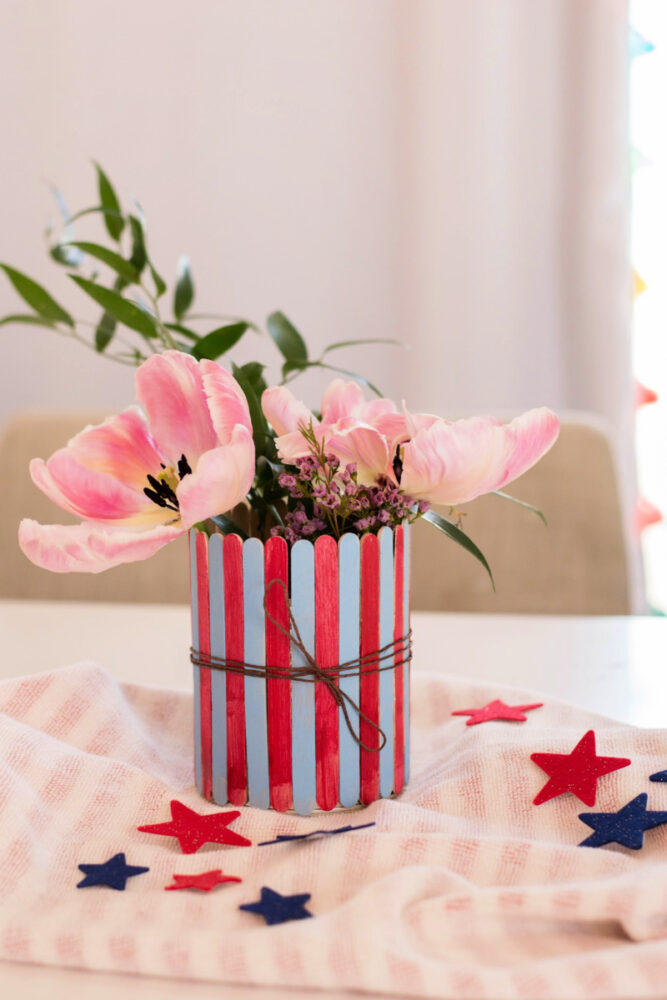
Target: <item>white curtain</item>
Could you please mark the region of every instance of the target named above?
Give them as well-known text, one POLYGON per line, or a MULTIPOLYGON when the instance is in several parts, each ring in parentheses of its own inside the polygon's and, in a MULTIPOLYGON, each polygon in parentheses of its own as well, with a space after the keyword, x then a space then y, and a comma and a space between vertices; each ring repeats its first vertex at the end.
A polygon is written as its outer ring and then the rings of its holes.
MULTIPOLYGON (((49 199, 44 180, 56 180, 74 207, 95 201, 89 157, 100 159, 125 195, 138 195, 147 213, 154 255, 168 275, 183 249, 191 255, 201 308, 261 317, 277 307, 286 310, 314 345, 361 336, 392 336, 410 343, 409 354, 390 348, 340 355, 340 362, 370 372, 388 393, 407 398, 411 406, 446 413, 511 411, 545 403, 557 409, 590 409, 608 421, 618 448, 628 510, 633 492, 628 260, 627 13, 624 0, 197 0, 184 15, 181 0, 101 0, 34 5, 5 0, 0 11, 0 56, 9 86, 0 97, 5 139, 0 150, 4 213, 2 257, 41 279, 50 274, 39 243, 49 199)), ((0 420, 26 405, 116 408, 131 397, 131 375, 47 334, 23 329, 5 335, 11 362, 3 366, 0 420)), ((83 307, 65 277, 50 286, 79 315, 83 307)), ((1 283, 0 310, 15 311, 14 295, 1 283)), ((314 378, 303 383, 306 396, 323 383, 314 378)), ((247 355, 271 350, 253 341, 247 355)))

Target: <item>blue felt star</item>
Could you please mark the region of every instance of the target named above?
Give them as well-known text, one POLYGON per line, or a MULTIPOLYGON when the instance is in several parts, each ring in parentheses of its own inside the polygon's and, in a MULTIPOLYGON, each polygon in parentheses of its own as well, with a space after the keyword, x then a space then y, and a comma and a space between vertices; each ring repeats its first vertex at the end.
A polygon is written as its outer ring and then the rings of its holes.
POLYGON ((667 770, 663 770, 655 773, 650 776, 650 780, 653 782, 667 782, 667 770))
POLYGON ((271 925, 299 919, 309 918, 313 916, 305 907, 305 903, 311 898, 311 894, 307 893, 285 896, 267 887, 261 887, 261 900, 254 903, 242 904, 239 909, 250 912, 257 913, 263 916, 267 924, 271 925))
POLYGON ((84 873, 85 878, 77 884, 77 889, 91 886, 102 885, 121 891, 125 890, 127 879, 149 871, 148 867, 132 866, 126 864, 125 854, 121 852, 115 855, 103 864, 79 864, 79 869, 84 873))
POLYGON ((257 846, 264 846, 282 843, 288 841, 302 840, 319 836, 329 836, 346 832, 367 828, 375 825, 374 821, 369 823, 355 826, 349 825, 328 830, 326 829, 320 829, 312 831, 306 834, 294 835, 277 835, 276 839, 259 843, 257 846))
POLYGON ((648 795, 642 792, 617 812, 613 813, 579 813, 579 818, 593 829, 594 833, 578 846, 598 847, 611 843, 616 843, 634 850, 642 849, 645 830, 667 823, 667 811, 651 811, 646 809, 648 795))

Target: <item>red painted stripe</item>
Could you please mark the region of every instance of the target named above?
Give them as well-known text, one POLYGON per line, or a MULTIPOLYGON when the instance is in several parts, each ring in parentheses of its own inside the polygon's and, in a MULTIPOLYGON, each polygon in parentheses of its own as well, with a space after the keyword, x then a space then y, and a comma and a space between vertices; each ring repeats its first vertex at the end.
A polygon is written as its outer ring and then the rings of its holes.
MULTIPOLYGON (((227 763, 228 799, 233 805, 244 805, 247 799, 247 773, 245 719, 244 676, 228 672, 226 676, 227 724, 227 763)), ((238 535, 225 535, 223 546, 225 601, 225 645, 227 659, 244 660, 244 615, 242 542, 238 535)))
MULTIPOLYGON (((273 808, 279 811, 285 811, 292 807, 291 701, 291 681, 270 677, 267 682, 268 749, 269 763, 270 801, 273 808)), ((281 580, 288 586, 288 551, 286 541, 279 537, 272 537, 265 543, 265 585, 267 589, 266 608, 271 615, 285 630, 289 631, 289 616, 284 590, 278 584, 268 587, 273 580, 281 580)), ((266 617, 266 664, 289 675, 291 652, 289 638, 266 617)))
MULTIPOLYGON (((315 653, 317 663, 324 668, 334 666, 338 663, 339 630, 338 587, 338 545, 332 536, 323 536, 315 542, 315 653)), ((329 810, 337 806, 339 782, 339 746, 338 707, 331 693, 325 684, 317 683, 315 693, 316 731, 316 797, 319 808, 329 810)))
MULTIPOLYGON (((368 534, 361 538, 361 597, 360 652, 362 657, 366 654, 376 652, 379 648, 379 546, 377 536, 368 534)), ((379 724, 379 677, 377 661, 370 660, 362 666, 360 685, 360 707, 363 714, 375 723, 379 724)), ((361 800, 363 804, 368 804, 379 797, 379 753, 362 749, 360 753, 360 772, 361 800)), ((360 722, 361 743, 371 747, 379 747, 379 735, 377 730, 362 718, 360 722)))
MULTIPOLYGON (((198 608, 199 648, 200 659, 207 660, 210 656, 210 618, 208 568, 208 536, 203 532, 197 532, 196 539, 197 586, 198 608)), ((199 673, 200 695, 200 727, 202 766, 202 795, 209 801, 212 797, 212 766, 211 762, 212 744, 211 699, 211 683, 210 670, 200 666, 199 673)))
MULTIPOLYGON (((402 791, 405 781, 404 680, 404 665, 396 665, 394 672, 395 726, 394 759, 394 791, 397 795, 402 791)), ((404 575, 404 530, 402 524, 396 528, 395 535, 394 617, 394 626, 393 637, 395 641, 401 640, 403 633, 403 597, 404 575)), ((399 663, 403 656, 396 654, 395 663, 399 663)))

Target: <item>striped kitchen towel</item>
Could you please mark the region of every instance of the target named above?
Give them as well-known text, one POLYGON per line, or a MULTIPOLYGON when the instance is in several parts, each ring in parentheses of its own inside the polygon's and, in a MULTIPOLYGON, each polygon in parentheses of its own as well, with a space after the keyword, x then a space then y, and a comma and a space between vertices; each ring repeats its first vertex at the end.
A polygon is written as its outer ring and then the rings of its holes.
POLYGON ((643 850, 578 847, 591 831, 577 816, 589 810, 569 793, 536 807, 531 803, 547 777, 529 758, 536 751, 568 753, 588 729, 595 728, 599 755, 630 757, 632 764, 600 779, 595 811, 614 811, 642 792, 648 792, 650 809, 667 810, 667 784, 649 782, 650 775, 667 767, 667 732, 635 729, 554 701, 528 714, 526 723, 493 722, 472 726, 450 712, 500 699, 513 704, 540 700, 525 692, 417 671, 413 672, 412 775, 400 798, 377 801, 363 811, 320 814, 309 818, 246 807, 232 827, 254 843, 249 848, 208 845, 192 855, 181 855, 176 841, 138 832, 137 826, 168 820, 172 797, 203 813, 219 811, 199 797, 193 785, 192 698, 185 694, 118 683, 96 664, 80 664, 60 671, 0 682, 0 958, 98 970, 291 987, 365 991, 406 996, 500 1000, 504 998, 657 998, 667 991, 667 825, 647 831, 643 850), (283 894, 310 892, 312 919, 270 926, 238 905, 256 900, 264 884, 283 894), (78 891, 79 863, 100 863, 123 850, 129 864, 150 868, 120 892, 99 887, 78 891), (206 893, 163 891, 174 875, 217 869, 242 879, 206 893), (373 821, 375 826, 334 837, 255 846, 280 835, 373 821))

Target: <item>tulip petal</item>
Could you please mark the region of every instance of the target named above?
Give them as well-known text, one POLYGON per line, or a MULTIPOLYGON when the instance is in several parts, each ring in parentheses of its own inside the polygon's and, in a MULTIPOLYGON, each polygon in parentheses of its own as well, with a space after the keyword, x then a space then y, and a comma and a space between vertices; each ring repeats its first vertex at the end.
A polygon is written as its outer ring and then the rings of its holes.
POLYGON ((220 444, 226 444, 231 440, 234 427, 240 424, 252 432, 252 427, 247 400, 238 382, 229 372, 216 362, 204 359, 200 364, 203 384, 214 429, 220 444))
POLYGON ((308 427, 312 421, 314 427, 318 422, 306 405, 295 398, 293 394, 284 386, 268 387, 262 395, 261 403, 264 414, 269 423, 279 437, 299 431, 300 426, 308 427))
POLYGON ((84 523, 70 526, 56 525, 42 525, 31 519, 24 519, 19 525, 19 544, 25 555, 37 566, 55 572, 79 572, 98 573, 124 563, 146 559, 186 530, 180 525, 158 525, 146 531, 134 531, 110 528, 84 523))
POLYGON ((410 496, 439 504, 456 506, 496 488, 506 466, 506 429, 498 422, 490 418, 476 417, 451 423, 439 421, 418 432, 412 440, 403 447, 402 455, 401 490, 410 496))
POLYGON ((102 473, 133 487, 141 492, 147 484, 147 474, 157 475, 164 459, 151 435, 145 416, 138 407, 133 406, 109 418, 99 425, 87 427, 68 442, 68 450, 79 463, 92 471, 102 473))
POLYGON ((34 482, 47 496, 66 510, 86 520, 123 522, 128 523, 160 523, 165 520, 164 512, 147 498, 142 492, 100 472, 94 471, 78 462, 68 447, 55 452, 45 464, 40 458, 30 462, 30 472, 34 482))
POLYGON ((226 512, 244 500, 253 482, 255 471, 255 450, 251 434, 244 426, 236 425, 230 443, 213 449, 201 456, 193 473, 182 480, 177 491, 182 525, 187 528, 210 517, 226 512))
POLYGON ((386 439, 373 426, 358 424, 327 437, 327 449, 332 451, 345 465, 356 463, 358 483, 373 484, 379 475, 392 474, 389 467, 390 455, 386 439))
POLYGON ((507 465, 501 478, 492 488, 499 489, 521 475, 535 464, 554 444, 558 436, 560 427, 558 417, 546 407, 531 410, 516 418, 507 427, 510 449, 507 465))
POLYGON ((175 465, 183 454, 193 469, 201 455, 217 446, 218 442, 208 405, 203 383, 202 372, 196 360, 189 355, 176 351, 167 351, 149 357, 136 371, 136 389, 137 397, 146 410, 151 431, 159 447, 169 459, 169 464, 175 465))
POLYGON ((365 404, 363 393, 359 383, 351 381, 346 382, 339 378, 330 383, 323 396, 321 406, 322 422, 326 424, 333 424, 341 419, 358 416, 361 409, 365 404))

